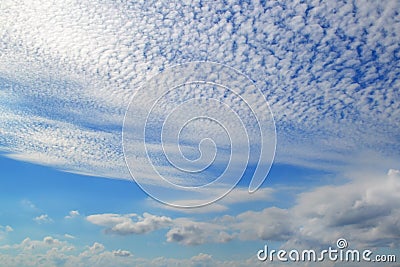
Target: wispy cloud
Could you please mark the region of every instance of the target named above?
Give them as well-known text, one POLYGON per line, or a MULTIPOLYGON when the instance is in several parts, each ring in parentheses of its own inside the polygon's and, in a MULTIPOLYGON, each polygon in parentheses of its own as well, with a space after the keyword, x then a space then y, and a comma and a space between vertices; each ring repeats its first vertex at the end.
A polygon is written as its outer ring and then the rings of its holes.
POLYGON ((30 201, 31 200, 24 199, 22 201, 21 199, 21 203, 20 201, 22 207, 33 211, 37 211, 38 209, 35 204, 30 201))
MULTIPOLYGON (((149 206, 154 207, 170 210, 175 212, 186 213, 192 213, 196 214, 203 213, 215 213, 228 211, 232 207, 233 207, 237 204, 242 204, 244 203, 249 204, 253 202, 259 202, 263 201, 265 203, 269 201, 273 201, 275 199, 276 189, 267 187, 259 189, 259 190, 251 194, 250 195, 247 188, 239 187, 235 187, 232 191, 217 202, 211 205, 207 205, 193 209, 191 208, 178 208, 162 204, 153 200, 154 199, 148 199, 149 206)), ((202 203, 204 199, 210 198, 211 194, 221 194, 225 191, 221 190, 215 190, 212 192, 208 192, 210 195, 198 194, 197 198, 191 198, 193 199, 188 198, 181 202, 179 201, 174 201, 174 204, 180 205, 181 204, 188 204, 195 205, 199 203, 202 203)))
POLYGON ((75 239, 76 237, 72 235, 68 234, 64 234, 64 237, 68 239, 75 239))

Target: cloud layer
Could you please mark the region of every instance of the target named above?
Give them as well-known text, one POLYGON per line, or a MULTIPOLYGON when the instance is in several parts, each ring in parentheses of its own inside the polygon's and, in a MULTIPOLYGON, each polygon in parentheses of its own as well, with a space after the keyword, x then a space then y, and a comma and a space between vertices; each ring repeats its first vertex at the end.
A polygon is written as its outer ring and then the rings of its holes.
POLYGON ((196 60, 206 60, 224 63, 247 74, 264 93, 270 104, 278 127, 278 161, 305 165, 314 160, 333 162, 343 161, 341 155, 364 149, 378 151, 390 156, 399 156, 399 133, 396 125, 400 124, 399 71, 397 64, 399 57, 398 15, 400 8, 398 1, 343 2, 317 3, 313 1, 301 2, 246 2, 226 4, 218 1, 204 6, 200 0, 185 4, 178 2, 161 3, 157 2, 65 1, 56 4, 40 0, 15 2, 6 0, 1 2, 0 17, 0 88, 0 148, 11 157, 53 166, 69 171, 116 178, 129 178, 124 163, 120 138, 123 115, 131 96, 143 82, 168 66, 196 60))

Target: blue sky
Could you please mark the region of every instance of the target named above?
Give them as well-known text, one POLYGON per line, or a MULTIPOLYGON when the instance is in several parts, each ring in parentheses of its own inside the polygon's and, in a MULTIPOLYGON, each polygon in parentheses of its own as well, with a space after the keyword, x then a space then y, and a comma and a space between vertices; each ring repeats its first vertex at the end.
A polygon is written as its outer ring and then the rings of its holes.
MULTIPOLYGON (((166 210, 163 205, 151 199, 134 183, 130 181, 108 179, 86 176, 63 172, 44 166, 13 160, 3 156, 1 160, 4 176, 1 189, 2 200, 0 218, 4 225, 11 226, 13 230, 5 234, 1 239, 2 250, 14 256, 15 250, 6 249, 7 244, 17 244, 24 240, 28 237, 33 240, 41 240, 45 237, 52 237, 56 239, 65 241, 74 246, 79 253, 96 242, 103 244, 109 251, 117 251, 121 249, 128 251, 135 251, 135 254, 148 260, 161 256, 182 259, 190 258, 201 253, 214 254, 218 260, 241 260, 250 256, 255 248, 263 246, 264 242, 260 240, 233 240, 223 246, 216 244, 179 245, 165 240, 165 235, 167 231, 162 229, 153 233, 125 235, 108 234, 104 227, 99 227, 90 223, 89 216, 99 214, 123 214, 152 212, 160 216, 167 216, 192 219, 209 222, 228 214, 233 215, 240 214, 249 210, 260 211, 267 206, 275 206, 285 208, 293 204, 296 193, 305 189, 296 179, 288 179, 287 176, 295 176, 302 181, 309 180, 309 184, 315 186, 320 183, 321 179, 312 179, 313 175, 324 176, 329 174, 287 166, 275 166, 270 175, 268 188, 277 187, 283 187, 278 194, 268 192, 270 196, 264 197, 264 201, 251 201, 251 197, 246 201, 236 203, 227 211, 212 210, 199 213, 194 210, 190 212, 177 208, 166 210)), ((269 244, 277 246, 280 242, 273 241, 269 244)))
POLYGON ((4 0, 0 7, 0 266, 265 266, 256 259, 256 252, 266 244, 276 248, 324 248, 335 243, 338 238, 346 238, 352 248, 369 249, 383 253, 397 253, 400 245, 400 165, 400 72, 399 1, 393 1, 324 1, 195 1, 185 4, 178 1, 61 1, 53 3, 40 0, 15 2, 4 0), (173 204, 196 205, 222 195, 244 171, 244 175, 235 188, 221 200, 200 208, 185 209, 168 206, 151 198, 140 187, 154 190, 173 204), (159 175, 178 184, 192 186, 212 181, 225 170, 226 166, 232 167, 226 179, 203 189, 178 189, 160 179, 159 175), (248 190, 256 164, 266 171, 272 163, 268 176, 257 192, 249 195, 248 190), (211 167, 202 172, 191 174, 181 169, 199 168, 212 159, 214 148, 217 152, 211 167), (192 62, 203 62, 202 69, 193 69, 192 62), (200 156, 206 157, 192 166, 192 160, 200 156), (267 156, 257 161, 264 148, 267 156), (215 142, 200 142, 209 137, 215 142), (133 181, 129 169, 140 185, 133 181), (250 155, 245 152, 249 141, 250 155))

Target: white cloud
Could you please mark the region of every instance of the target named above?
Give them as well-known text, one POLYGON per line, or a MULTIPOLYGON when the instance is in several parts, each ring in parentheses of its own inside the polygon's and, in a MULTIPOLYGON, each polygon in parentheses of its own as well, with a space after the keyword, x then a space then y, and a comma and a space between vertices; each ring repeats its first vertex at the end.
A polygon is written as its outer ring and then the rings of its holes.
MULTIPOLYGON (((121 124, 125 108, 132 94, 143 82, 163 68, 188 61, 205 60, 220 62, 236 68, 249 75, 264 92, 272 108, 278 129, 278 162, 308 165, 313 160, 334 160, 346 163, 341 155, 364 149, 383 151, 393 157, 398 156, 398 141, 396 127, 400 118, 399 98, 396 89, 399 85, 398 73, 399 22, 395 19, 399 8, 399 1, 339 3, 261 2, 239 3, 237 7, 218 1, 211 3, 207 9, 199 8, 199 2, 188 4, 177 2, 173 5, 161 4, 157 12, 149 5, 139 3, 113 3, 94 1, 48 3, 40 0, 15 2, 2 0, 0 31, 2 42, 0 46, 0 85, 2 89, 0 96, 0 131, 1 151, 10 152, 11 157, 57 167, 67 171, 116 178, 130 178, 125 168, 120 141, 121 124)), ((242 110, 233 100, 231 106, 242 110)), ((186 96, 197 93, 191 90, 186 96)))
POLYGON ((164 228, 171 224, 172 220, 168 217, 164 216, 158 216, 152 215, 148 213, 144 213, 142 217, 135 214, 120 215, 116 214, 99 214, 87 216, 87 220, 92 223, 98 225, 107 227, 106 233, 110 233, 123 235, 134 234, 145 234, 159 229, 164 228))
POLYGON ((257 266, 257 262, 252 259, 241 261, 222 261, 214 259, 210 254, 200 253, 190 258, 177 259, 161 257, 152 259, 147 259, 135 257, 130 251, 121 249, 109 251, 102 243, 94 242, 91 246, 87 246, 81 249, 63 241, 60 241, 51 237, 47 237, 42 240, 32 240, 28 237, 19 244, 9 245, 0 247, 0 262, 10 267, 25 266, 57 266, 74 267, 97 266, 101 267, 116 266, 120 267, 139 266, 187 266, 191 267, 204 266, 250 266, 248 265, 257 266), (19 252, 15 255, 14 256, 14 252, 19 252))
POLYGON ((234 216, 227 215, 218 217, 208 222, 197 221, 186 217, 176 218, 161 217, 149 214, 145 214, 141 217, 134 214, 123 215, 111 214, 101 214, 88 216, 87 220, 94 224, 106 227, 106 233, 131 234, 143 234, 162 229, 167 230, 166 240, 184 245, 198 245, 206 243, 221 243, 228 242, 234 239, 276 241, 282 242, 289 246, 329 245, 341 237, 345 237, 353 246, 370 247, 400 247, 397 236, 400 230, 399 220, 400 216, 400 197, 398 193, 400 189, 400 171, 391 170, 385 175, 378 175, 369 173, 353 175, 352 179, 343 184, 317 187, 299 195, 294 206, 286 209, 274 207, 270 207, 260 211, 247 211, 234 216), (132 218, 138 220, 133 222, 132 218))
POLYGON ((203 222, 199 222, 184 218, 171 219, 171 218, 163 216, 158 216, 147 213, 144 213, 142 217, 135 214, 128 214, 124 215, 114 214, 98 214, 87 216, 86 220, 93 224, 106 227, 105 229, 105 233, 112 234, 127 235, 134 234, 145 234, 162 229, 170 229, 166 235, 168 242, 176 242, 188 245, 196 245, 211 241, 221 242, 225 242, 229 239, 229 235, 223 232, 219 233, 222 228, 216 224, 203 222))
POLYGON ((201 253, 197 255, 192 257, 191 259, 194 261, 210 261, 212 259, 212 255, 201 253))
POLYGON ((46 236, 41 240, 32 240, 32 239, 28 237, 23 240, 20 244, 8 245, 7 245, 0 247, 0 249, 7 250, 19 250, 17 251, 37 250, 42 251, 51 248, 56 247, 61 248, 67 245, 67 243, 63 241, 61 241, 50 236, 46 236))
POLYGON ((229 241, 233 239, 233 237, 225 231, 227 228, 221 225, 213 223, 205 222, 199 222, 184 218, 178 218, 174 220, 173 227, 167 232, 166 236, 167 242, 173 242, 178 243, 184 245, 198 245, 206 243, 224 243, 229 241))
POLYGON ((268 208, 260 212, 249 211, 228 219, 233 228, 240 229, 239 238, 246 239, 280 240, 286 242, 286 246, 291 248, 302 246, 309 247, 313 245, 331 245, 339 238, 346 238, 353 247, 400 247, 397 234, 400 230, 398 222, 400 217, 399 196, 398 191, 400 187, 400 172, 391 169, 387 175, 366 173, 358 173, 358 177, 353 174, 352 179, 343 185, 333 185, 318 187, 302 194, 297 197, 297 204, 288 209, 268 208))
POLYGON ((91 246, 89 247, 89 251, 92 253, 98 253, 104 251, 105 248, 103 244, 96 242, 91 246))
POLYGON ((0 225, 0 240, 1 240, 9 233, 14 231, 14 229, 10 226, 8 225, 4 226, 0 225))
POLYGON ((80 216, 80 214, 78 210, 73 210, 69 212, 69 215, 65 216, 66 219, 70 219, 80 216))
POLYGON ((32 210, 36 210, 35 211, 39 209, 30 201, 26 199, 25 199, 21 201, 21 205, 25 208, 32 210))
POLYGON ((239 230, 239 238, 242 240, 268 240, 283 241, 289 239, 293 234, 295 229, 292 225, 292 221, 288 220, 289 215, 289 211, 273 207, 271 208, 267 208, 260 212, 247 211, 236 216, 234 222, 232 222, 232 227, 239 230))
MULTIPOLYGON (((21 266, 53 266, 78 267, 93 266, 106 267, 110 266, 123 267, 136 266, 140 267, 151 266, 186 266, 190 267, 207 266, 230 267, 261 266, 265 266, 265 262, 258 261, 255 256, 241 260, 221 260, 217 259, 212 255, 204 253, 200 253, 189 258, 183 258, 177 259, 173 258, 161 257, 150 259, 146 259, 133 256, 130 251, 120 249, 109 251, 102 243, 94 242, 93 245, 82 248, 75 247, 63 241, 60 241, 51 237, 47 237, 42 240, 32 240, 28 237, 19 244, 4 246, 0 247, 0 262, 6 266, 14 267, 21 266)), ((268 266, 285 266, 277 262, 269 262, 268 266)), ((298 266, 310 266, 310 263, 300 264, 299 262, 298 266)), ((354 266, 347 263, 342 266, 354 266)), ((392 267, 396 266, 388 263, 387 266, 392 267)))
POLYGON ((116 224, 125 223, 131 221, 130 217, 136 216, 136 214, 130 214, 123 216, 121 216, 117 214, 97 214, 95 215, 91 215, 86 218, 88 221, 97 225, 106 226, 111 226, 116 224))
POLYGON ((52 217, 51 219, 47 214, 42 214, 42 215, 35 217, 33 220, 39 224, 52 223, 53 221, 52 217))
POLYGON ((386 176, 371 176, 367 173, 361 178, 352 181, 343 185, 335 186, 325 186, 306 193, 301 194, 298 199, 298 204, 291 209, 294 217, 298 222, 298 228, 300 226, 299 239, 319 241, 327 243, 331 242, 340 237, 344 237, 353 242, 365 246, 373 247, 400 246, 399 240, 396 237, 400 230, 400 226, 398 222, 400 217, 400 208, 397 204, 400 200, 398 192, 400 188, 400 176, 398 171, 390 170, 386 176))
POLYGON ((29 238, 25 238, 21 243, 17 244, 1 246, 0 249, 0 262, 8 266, 58 266, 60 265, 69 267, 76 266, 74 267, 95 266, 132 266, 137 259, 133 260, 129 251, 120 249, 113 251, 108 251, 102 243, 95 242, 90 246, 80 249, 64 241, 61 241, 50 236, 46 236, 43 240, 33 240, 29 238), (14 255, 15 251, 18 254, 14 255))
POLYGON ((64 234, 64 237, 68 239, 75 239, 76 237, 72 235, 68 234, 64 234))
MULTIPOLYGON (((139 2, 110 4, 102 1, 82 1, 78 4, 70 2, 22 1, 15 3, 7 0, 0 3, 0 58, 0 137, 1 149, 14 158, 57 167, 65 171, 117 178, 128 178, 119 139, 124 111, 133 92, 160 69, 179 63, 197 60, 208 60, 224 63, 247 73, 265 93, 277 122, 278 144, 277 162, 335 170, 343 165, 355 163, 357 157, 367 158, 378 151, 398 163, 399 146, 397 126, 400 122, 399 79, 399 23, 396 18, 399 8, 399 1, 342 3, 331 1, 317 4, 293 2, 240 3, 236 8, 218 1, 211 3, 208 9, 200 9, 197 4, 176 3, 175 7, 159 2, 158 12, 139 2)), ((138 215, 99 214, 86 217, 89 222, 105 227, 107 232, 123 234, 142 234, 161 229, 167 230, 167 240, 187 245, 208 242, 224 242, 232 238, 249 239, 288 239, 288 244, 299 242, 333 242, 339 234, 345 234, 356 243, 397 246, 398 221, 398 174, 394 170, 386 177, 373 177, 369 175, 346 184, 317 188, 301 195, 296 206, 289 209, 269 208, 262 211, 251 211, 235 216, 218 218, 227 223, 202 223, 186 218, 176 219, 148 214, 138 215)), ((212 208, 222 212, 244 197, 244 193, 233 193, 212 208)), ((373 158, 359 165, 363 167, 383 163, 373 158)), ((53 221, 44 214, 33 219, 39 223, 53 221)), ((259 200, 267 200, 270 193, 265 191, 259 200)), ((233 99, 228 99, 229 104, 241 110, 233 99)), ((195 95, 199 92, 189 90, 184 96, 195 95)), ((27 201, 26 206, 36 210, 34 205, 27 201)), ((158 262, 172 262, 164 258, 158 262)), ((208 133, 206 127, 199 133, 208 133)))

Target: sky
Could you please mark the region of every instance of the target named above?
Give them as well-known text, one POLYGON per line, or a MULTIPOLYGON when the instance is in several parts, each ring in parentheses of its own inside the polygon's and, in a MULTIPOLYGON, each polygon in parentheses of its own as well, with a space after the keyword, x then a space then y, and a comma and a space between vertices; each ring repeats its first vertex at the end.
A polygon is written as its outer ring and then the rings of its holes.
MULTIPOLYGON (((381 266, 399 266, 400 228, 400 35, 400 2, 396 1, 243 1, 86 1, 2 0, 0 8, 0 266, 266 266, 299 266, 299 263, 259 262, 256 253, 266 245, 274 249, 323 249, 335 245, 338 238, 346 238, 350 248, 369 249, 376 254, 397 254, 397 263, 386 263, 381 266)), ((358 263, 323 262, 323 266, 362 266, 358 263)))

